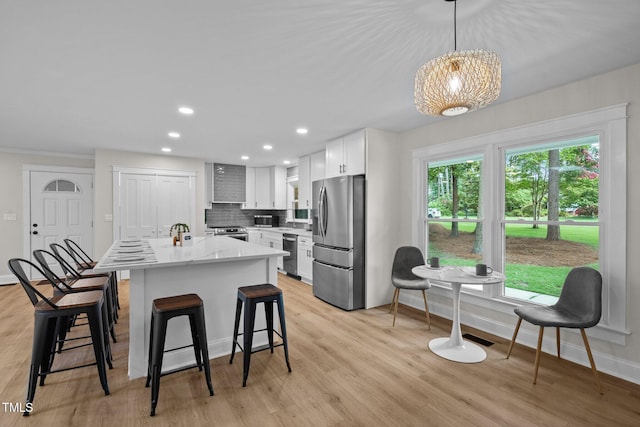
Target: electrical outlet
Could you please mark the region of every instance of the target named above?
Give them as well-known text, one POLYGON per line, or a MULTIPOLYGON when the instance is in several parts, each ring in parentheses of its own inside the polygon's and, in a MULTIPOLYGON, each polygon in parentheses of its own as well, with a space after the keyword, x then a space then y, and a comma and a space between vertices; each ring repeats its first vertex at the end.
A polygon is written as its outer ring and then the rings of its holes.
POLYGON ((113 215, 111 214, 105 214, 104 217, 104 221, 107 222, 112 222, 113 220, 113 215))
POLYGON ((5 213, 3 218, 5 222, 6 221, 16 221, 17 219, 17 215, 14 213, 5 213))

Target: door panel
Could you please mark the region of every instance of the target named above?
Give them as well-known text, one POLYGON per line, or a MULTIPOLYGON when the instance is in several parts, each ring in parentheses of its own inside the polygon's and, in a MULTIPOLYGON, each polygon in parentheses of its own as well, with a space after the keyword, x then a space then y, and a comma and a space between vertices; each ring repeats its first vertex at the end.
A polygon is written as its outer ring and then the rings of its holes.
POLYGON ((351 224, 352 212, 351 213, 352 204, 350 200, 351 196, 351 186, 352 178, 347 176, 342 176, 325 180, 326 193, 327 215, 326 221, 327 223, 326 235, 324 241, 325 245, 344 248, 353 248, 353 240, 351 224))
POLYGON ((123 174, 122 179, 122 189, 125 194, 121 194, 123 202, 121 208, 122 215, 121 230, 121 234, 120 239, 151 238, 155 238, 157 230, 156 195, 156 177, 151 175, 127 174, 123 174))
POLYGON ((44 249, 48 250, 51 243, 64 244, 64 239, 69 238, 75 240, 91 257, 93 250, 93 175, 88 173, 29 171, 30 189, 30 245, 28 249, 30 254, 37 249, 44 249))

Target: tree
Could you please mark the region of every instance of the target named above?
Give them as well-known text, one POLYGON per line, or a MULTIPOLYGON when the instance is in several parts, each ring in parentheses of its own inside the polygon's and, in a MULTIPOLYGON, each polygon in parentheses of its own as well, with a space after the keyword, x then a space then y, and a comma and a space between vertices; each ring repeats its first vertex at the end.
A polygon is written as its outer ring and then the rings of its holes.
MULTIPOLYGON (((531 202, 532 216, 534 221, 538 221, 541 215, 542 207, 544 201, 547 195, 548 169, 548 155, 546 151, 539 151, 512 155, 507 158, 507 171, 514 188, 528 190, 531 202)), ((534 224, 532 228, 538 228, 538 224, 534 224)))
MULTIPOLYGON (((549 221, 559 221, 559 207, 560 185, 560 152, 557 148, 548 152, 548 166, 549 164, 548 179, 547 214, 549 221)), ((546 240, 552 241, 556 241, 560 240, 560 226, 556 224, 548 224, 547 231, 546 240)))

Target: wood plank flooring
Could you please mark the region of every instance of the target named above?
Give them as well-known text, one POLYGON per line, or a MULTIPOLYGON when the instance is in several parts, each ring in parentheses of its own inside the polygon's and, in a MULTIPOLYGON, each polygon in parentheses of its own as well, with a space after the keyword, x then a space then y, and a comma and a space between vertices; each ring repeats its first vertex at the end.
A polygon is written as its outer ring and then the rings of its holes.
MULTIPOLYGON (((508 342, 462 326, 464 330, 496 343, 487 349, 488 359, 480 364, 459 364, 442 359, 429 351, 426 345, 431 338, 449 335, 450 321, 432 315, 432 330, 428 331, 422 312, 401 305, 394 329, 388 307, 346 312, 316 300, 309 286, 281 275, 278 283, 284 292, 292 373, 287 372, 281 346, 272 355, 268 351, 253 354, 247 388, 242 388, 242 357, 229 366, 227 356, 211 360, 214 397, 209 396, 203 374, 196 369, 162 377, 156 418, 149 417, 150 389, 144 388, 144 378, 130 381, 127 376, 128 332, 128 282, 121 282, 121 316, 116 328, 118 343, 114 345, 114 369, 107 372, 111 394, 104 397, 95 366, 51 375, 44 386, 37 388, 32 416, 25 418, 9 411, 7 404, 0 408, 0 426, 201 426, 614 426, 640 426, 640 386, 601 373, 604 395, 597 393, 590 369, 543 354, 537 385, 532 384, 534 350, 516 345, 510 359, 505 359, 508 342)), ((33 309, 20 286, 0 287, 0 398, 2 402, 23 403, 31 348, 33 309)), ((89 348, 74 357, 70 352, 57 358, 58 367, 92 358, 89 348)))

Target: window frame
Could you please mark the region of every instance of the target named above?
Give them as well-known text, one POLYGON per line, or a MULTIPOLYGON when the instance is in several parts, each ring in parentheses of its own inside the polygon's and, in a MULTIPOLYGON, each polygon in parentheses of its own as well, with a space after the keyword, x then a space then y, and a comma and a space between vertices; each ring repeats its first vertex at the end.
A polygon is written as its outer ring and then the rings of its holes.
MULTIPOLYGON (((627 103, 530 124, 421 148, 413 150, 413 191, 412 228, 413 244, 421 248, 426 248, 427 170, 428 163, 482 154, 483 160, 481 183, 483 234, 483 259, 488 264, 504 268, 503 259, 502 220, 504 213, 504 161, 506 150, 521 146, 533 146, 580 136, 598 134, 600 147, 599 167, 600 171, 599 209, 600 229, 600 270, 603 277, 603 309, 601 321, 594 331, 594 337, 624 345, 626 336, 630 333, 627 328, 626 233, 626 207, 627 185, 626 163, 627 129, 627 103)), ((502 287, 488 286, 481 291, 463 289, 461 297, 462 301, 500 312, 513 314, 513 306, 531 304, 524 301, 503 296, 502 287)), ((450 294, 450 288, 433 284, 434 292, 446 295, 450 294)))

